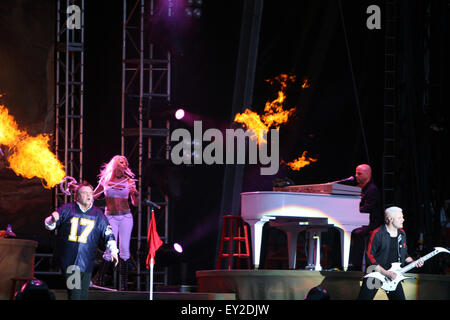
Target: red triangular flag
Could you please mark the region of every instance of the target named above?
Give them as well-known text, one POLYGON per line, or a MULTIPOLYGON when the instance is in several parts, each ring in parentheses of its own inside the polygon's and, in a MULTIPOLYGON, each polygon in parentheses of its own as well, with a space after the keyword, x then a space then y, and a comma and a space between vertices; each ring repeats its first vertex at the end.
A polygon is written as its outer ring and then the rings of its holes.
POLYGON ((146 262, 146 266, 148 270, 150 267, 151 261, 153 258, 153 263, 154 265, 154 260, 155 254, 156 252, 163 243, 163 242, 160 238, 157 232, 155 219, 154 214, 152 210, 152 215, 148 231, 147 242, 149 250, 146 262))

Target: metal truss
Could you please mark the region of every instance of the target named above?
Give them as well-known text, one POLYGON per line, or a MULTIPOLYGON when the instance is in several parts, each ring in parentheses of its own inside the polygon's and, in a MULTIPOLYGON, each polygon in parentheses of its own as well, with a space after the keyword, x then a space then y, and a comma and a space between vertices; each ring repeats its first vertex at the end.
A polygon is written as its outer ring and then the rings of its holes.
MULTIPOLYGON (((57 0, 56 48, 55 71, 56 75, 55 88, 55 148, 57 158, 63 163, 66 175, 81 181, 83 177, 83 125, 84 117, 83 113, 84 77, 84 0, 57 0)), ((55 208, 71 200, 64 194, 56 186, 54 201, 55 208)))
MULTIPOLYGON (((170 128, 169 121, 158 121, 151 116, 154 106, 162 104, 166 107, 170 105, 171 71, 171 56, 169 51, 159 47, 149 35, 158 1, 150 0, 123 0, 122 91, 121 148, 121 154, 127 157, 131 167, 136 174, 137 186, 141 200, 147 199, 161 206, 161 210, 155 212, 158 232, 162 240, 167 244, 168 240, 169 196, 158 191, 161 188, 152 188, 148 178, 149 171, 148 164, 155 160, 160 153, 161 148, 165 151, 161 160, 169 161, 169 134, 170 128)), ((136 276, 136 290, 149 290, 149 274, 145 267, 145 263, 148 250, 147 245, 147 233, 152 210, 141 201, 138 206, 133 230, 131 248, 135 250, 136 276)), ((156 264, 154 275, 154 285, 168 285, 168 268, 157 268, 156 264)), ((170 5, 168 11, 163 14, 170 15, 170 5)))

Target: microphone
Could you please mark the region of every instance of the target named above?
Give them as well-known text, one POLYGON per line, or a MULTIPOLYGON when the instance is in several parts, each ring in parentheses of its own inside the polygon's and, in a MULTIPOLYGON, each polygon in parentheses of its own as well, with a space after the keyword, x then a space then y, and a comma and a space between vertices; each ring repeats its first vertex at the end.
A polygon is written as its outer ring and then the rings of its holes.
POLYGON ((354 176, 350 176, 350 177, 336 181, 335 182, 337 183, 350 181, 354 181, 355 179, 355 177, 354 176))
POLYGON ((125 171, 124 172, 124 173, 128 178, 133 179, 133 178, 130 174, 125 171))
POLYGON ((144 199, 142 202, 143 205, 148 206, 154 209, 160 209, 161 207, 155 203, 147 199, 144 199))

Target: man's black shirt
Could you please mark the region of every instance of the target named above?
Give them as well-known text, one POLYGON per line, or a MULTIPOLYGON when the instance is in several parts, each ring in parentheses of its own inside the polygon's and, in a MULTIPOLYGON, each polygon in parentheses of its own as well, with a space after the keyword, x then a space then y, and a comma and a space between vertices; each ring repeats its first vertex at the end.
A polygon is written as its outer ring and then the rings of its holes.
POLYGON ((372 180, 371 180, 362 188, 360 206, 360 212, 365 213, 370 213, 369 229, 373 230, 383 224, 384 218, 381 206, 381 199, 379 190, 372 180))
POLYGON ((398 240, 398 236, 394 237, 390 237, 389 250, 387 261, 385 265, 382 265, 383 268, 387 270, 391 268, 393 262, 400 262, 399 259, 399 252, 398 247, 399 245, 398 240))

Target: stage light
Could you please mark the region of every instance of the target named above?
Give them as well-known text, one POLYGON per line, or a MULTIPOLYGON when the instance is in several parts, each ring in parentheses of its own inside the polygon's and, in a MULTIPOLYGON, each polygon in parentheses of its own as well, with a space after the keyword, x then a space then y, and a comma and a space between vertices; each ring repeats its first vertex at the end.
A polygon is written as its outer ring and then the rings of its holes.
POLYGON ((20 291, 15 293, 14 300, 55 300, 54 294, 49 289, 46 283, 42 281, 37 279, 33 279, 26 282, 22 287, 20 291))
POLYGON ((183 251, 183 250, 182 246, 178 243, 174 243, 173 247, 175 251, 181 254, 183 251))
POLYGON ((175 113, 175 117, 177 120, 181 120, 185 115, 185 111, 182 109, 178 109, 175 113))

